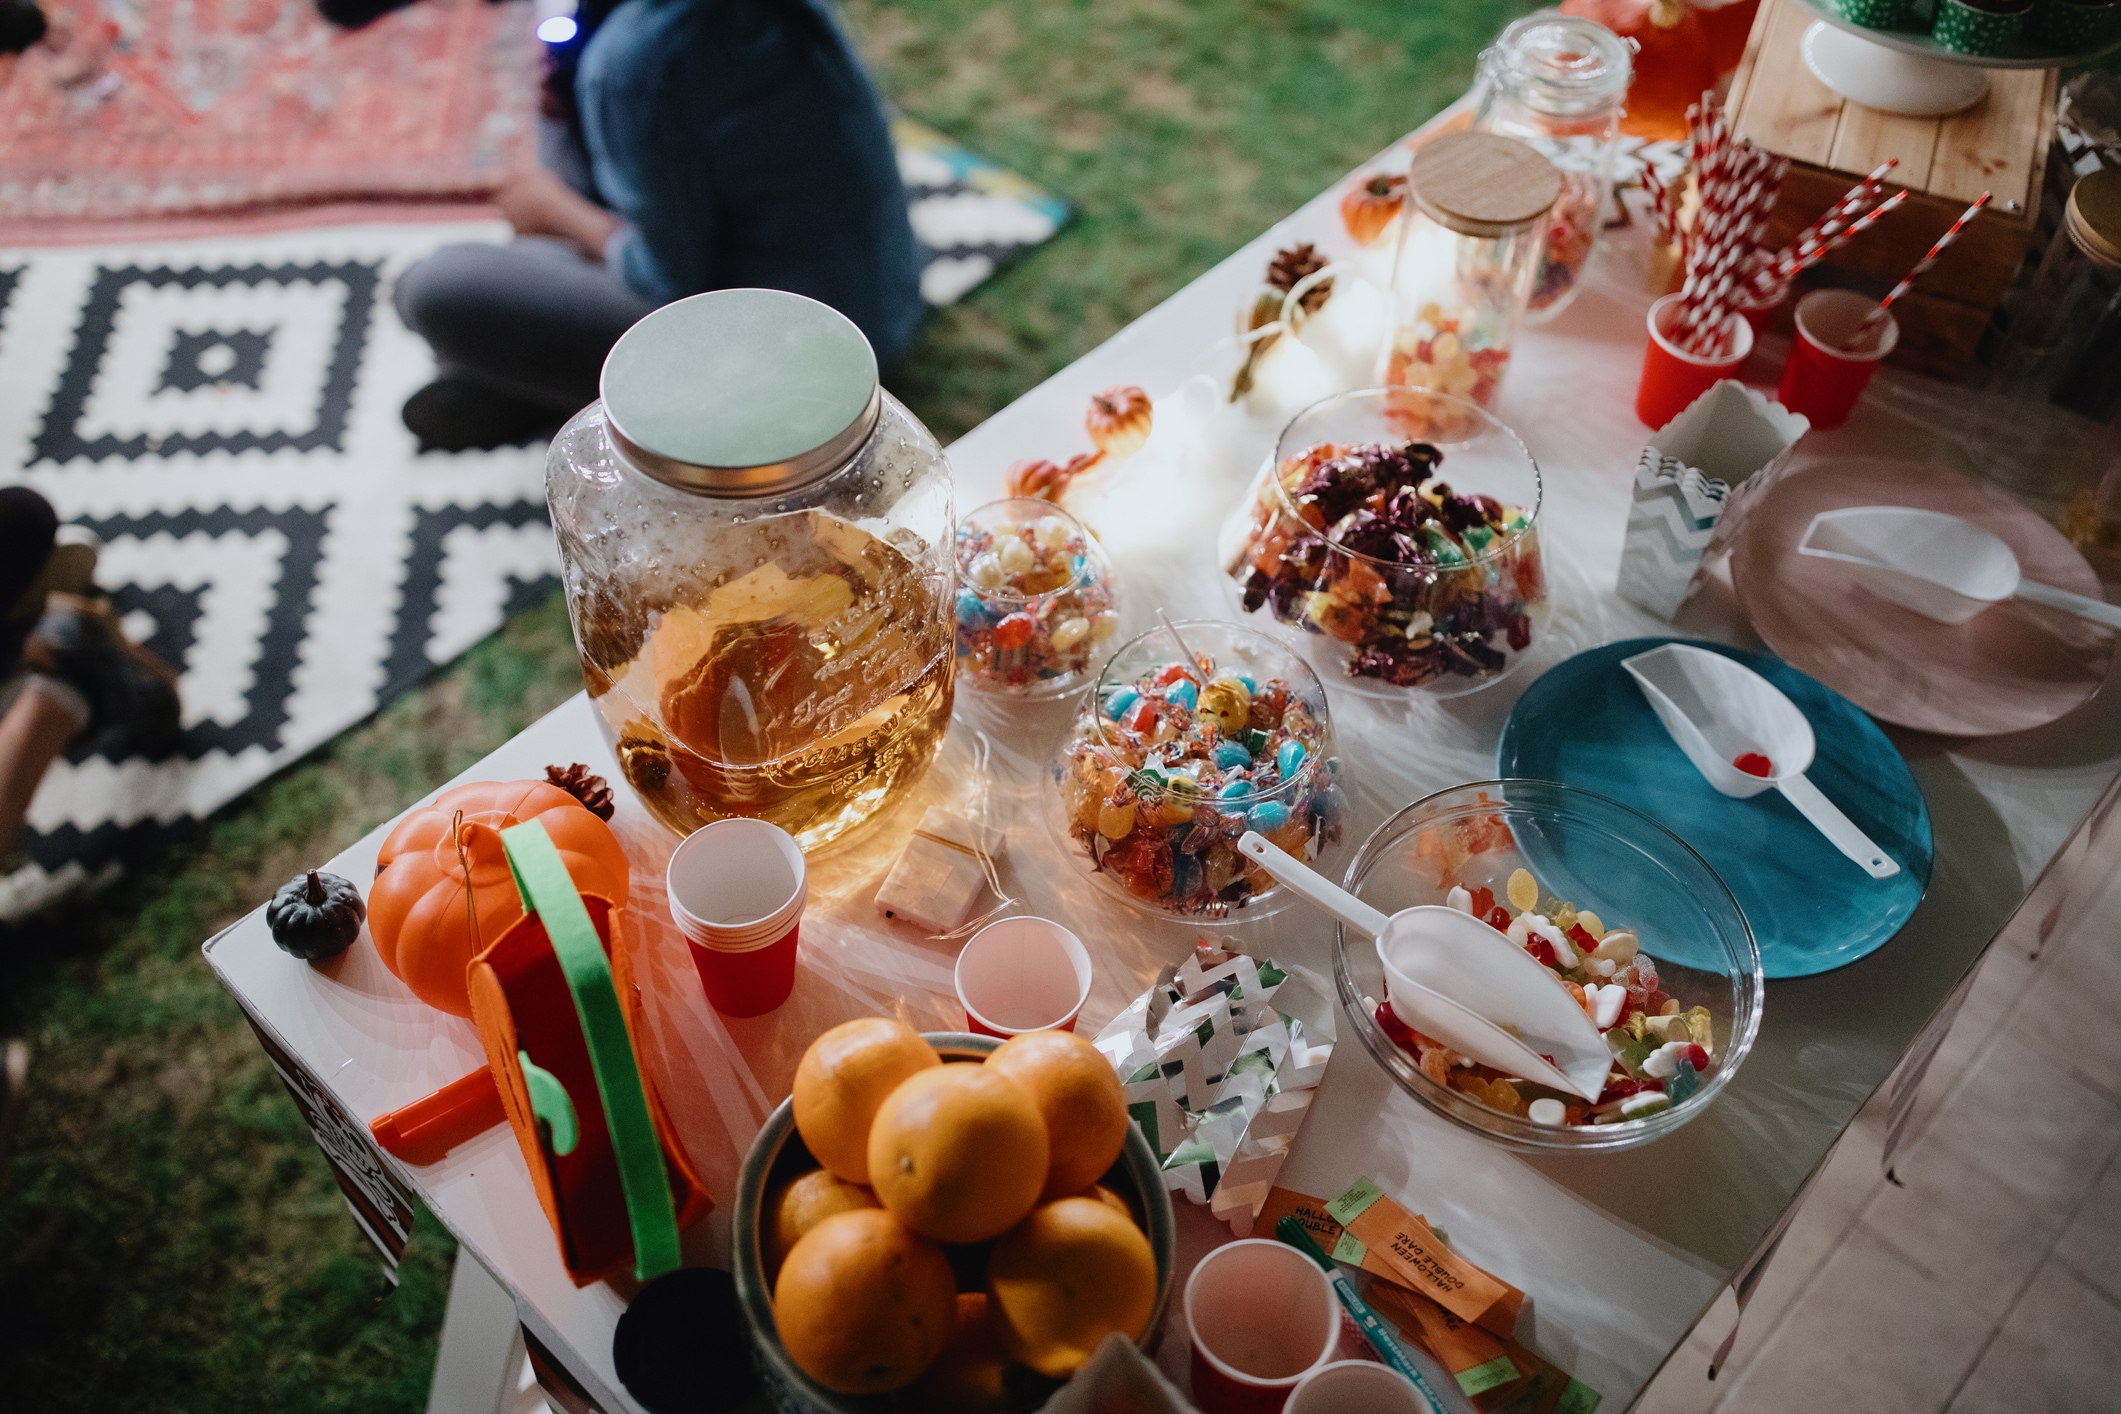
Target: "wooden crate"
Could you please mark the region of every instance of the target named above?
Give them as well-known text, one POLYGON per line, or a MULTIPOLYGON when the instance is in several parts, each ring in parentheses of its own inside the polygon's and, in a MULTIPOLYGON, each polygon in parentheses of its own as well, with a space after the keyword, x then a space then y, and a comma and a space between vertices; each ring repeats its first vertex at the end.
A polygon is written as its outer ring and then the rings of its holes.
MULTIPOLYGON (((1769 225, 1768 244, 1780 247, 1889 156, 1898 159, 1893 185, 1911 193, 1904 206, 1838 252, 1802 282, 1801 289, 1830 283, 1882 295, 1984 189, 1993 192, 1992 203, 1961 235, 1917 289, 1894 306, 1903 333, 1891 364, 1952 379, 1966 371, 1991 312, 2017 276, 2033 232, 2056 106, 2055 70, 1991 71, 1989 92, 1975 108, 1942 118, 1914 118, 1882 113, 1842 99, 1818 81, 1804 64, 1800 40, 1816 16, 1796 0, 1763 0, 1728 105, 1733 133, 1792 160, 1769 225)), ((1786 330, 1789 304, 1778 315, 1786 330)))

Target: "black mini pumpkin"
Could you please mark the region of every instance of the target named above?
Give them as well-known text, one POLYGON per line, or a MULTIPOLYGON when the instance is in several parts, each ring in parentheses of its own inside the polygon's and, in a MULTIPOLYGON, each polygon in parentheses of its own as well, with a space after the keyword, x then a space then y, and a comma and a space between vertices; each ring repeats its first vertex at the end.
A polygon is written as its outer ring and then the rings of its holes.
POLYGON ((344 951, 357 938, 366 914, 365 903, 353 882, 327 872, 312 869, 291 879, 276 892, 266 912, 272 939, 286 953, 311 961, 333 957, 344 951))

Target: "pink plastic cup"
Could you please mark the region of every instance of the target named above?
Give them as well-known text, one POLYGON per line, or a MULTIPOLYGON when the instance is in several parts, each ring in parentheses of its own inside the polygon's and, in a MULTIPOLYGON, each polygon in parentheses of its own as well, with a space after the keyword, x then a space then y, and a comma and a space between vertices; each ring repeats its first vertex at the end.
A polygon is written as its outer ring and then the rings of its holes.
POLYGON ((1653 429, 1661 429, 1715 383, 1723 378, 1734 377, 1753 349, 1753 330, 1743 316, 1733 312, 1726 321, 1725 353, 1710 359, 1682 351, 1672 338, 1672 327, 1678 313, 1680 295, 1666 295, 1651 306, 1648 318, 1649 335, 1636 401, 1637 418, 1653 429))
POLYGON ((1815 430, 1837 428, 1846 422, 1879 365, 1897 346, 1898 328, 1890 312, 1852 348, 1843 347, 1854 340, 1877 301, 1853 291, 1825 289, 1812 292, 1799 301, 1794 311, 1795 331, 1776 399, 1789 411, 1806 416, 1815 430))
POLYGON ((669 861, 665 885, 672 918, 691 945, 692 958, 710 1004, 719 1012, 734 1017, 757 1016, 781 1006, 793 989, 801 917, 807 898, 807 874, 803 854, 790 834, 765 821, 734 817, 704 826, 681 842, 669 861))
POLYGON ((1357 1359, 1331 1362, 1313 1370, 1299 1381, 1286 1403, 1284 1414, 1431 1414, 1431 1406, 1412 1381, 1392 1368, 1374 1361, 1357 1359))
POLYGON ((1183 1311, 1191 1346, 1191 1391, 1202 1414, 1281 1414, 1300 1380, 1333 1360, 1342 1326, 1341 1308, 1325 1273, 1299 1250, 1277 1241, 1247 1238, 1212 1249, 1196 1266, 1185 1286, 1183 1311))
POLYGON ((961 951, 955 969, 955 988, 966 1010, 971 1032, 1003 1038, 1036 1030, 1072 1030, 1092 984, 1092 966, 1086 948, 1074 934, 1057 923, 1034 917, 1011 917, 994 922, 974 934, 961 951))

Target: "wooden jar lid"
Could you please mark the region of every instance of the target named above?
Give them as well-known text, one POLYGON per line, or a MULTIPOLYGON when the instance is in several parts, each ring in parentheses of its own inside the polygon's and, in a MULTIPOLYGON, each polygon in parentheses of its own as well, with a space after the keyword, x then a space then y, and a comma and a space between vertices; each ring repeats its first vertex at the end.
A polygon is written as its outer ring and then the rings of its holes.
POLYGON ((2121 172, 2109 169, 2089 174, 2079 179, 2072 188, 2067 207, 2065 224, 2074 242, 2096 263, 2109 270, 2121 270, 2121 172))
POLYGON ((1456 132, 1433 138, 1416 153, 1410 172, 1410 185, 1418 208, 1437 223, 1459 234, 1480 237, 1504 236, 1547 213, 1561 194, 1561 175, 1552 163, 1523 141, 1487 132, 1456 132))

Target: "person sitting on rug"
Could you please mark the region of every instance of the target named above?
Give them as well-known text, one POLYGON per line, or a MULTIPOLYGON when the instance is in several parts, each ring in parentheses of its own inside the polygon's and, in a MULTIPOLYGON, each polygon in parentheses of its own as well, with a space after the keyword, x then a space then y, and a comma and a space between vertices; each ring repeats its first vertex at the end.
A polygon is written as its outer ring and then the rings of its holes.
POLYGON ((18 690, 0 714, 0 859, 12 852, 33 795, 53 760, 76 746, 114 763, 135 756, 164 757, 181 743, 176 673, 150 651, 127 640, 108 601, 95 589, 96 541, 72 530, 63 533, 54 510, 42 496, 25 486, 0 487, 0 669, 18 690))
POLYGON ((510 244, 447 245, 399 276, 393 299, 402 320, 434 348, 441 376, 409 398, 402 415, 425 449, 491 448, 548 433, 596 396, 603 359, 624 330, 660 304, 717 288, 770 287, 807 295, 838 309, 862 329, 886 370, 905 352, 921 319, 920 258, 881 101, 821 0, 623 0, 607 9, 592 0, 576 16, 586 36, 571 85, 564 53, 556 67, 539 144, 545 169, 510 182, 495 198, 518 237, 510 244))

